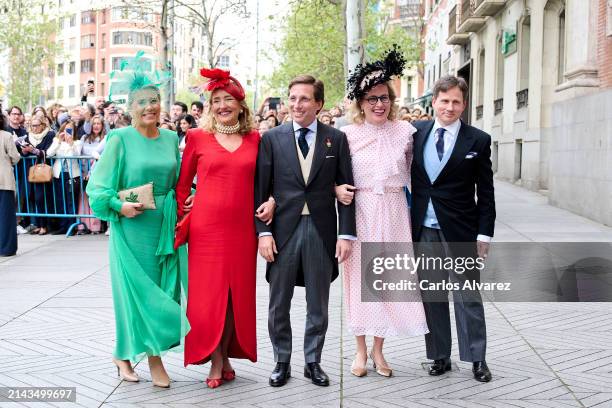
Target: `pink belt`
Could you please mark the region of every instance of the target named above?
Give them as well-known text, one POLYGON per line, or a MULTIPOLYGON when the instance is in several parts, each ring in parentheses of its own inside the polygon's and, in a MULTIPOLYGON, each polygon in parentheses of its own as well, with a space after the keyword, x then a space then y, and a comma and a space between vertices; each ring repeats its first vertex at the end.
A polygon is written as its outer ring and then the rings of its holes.
MULTIPOLYGON (((403 187, 384 187, 384 192, 387 193, 400 193, 404 192, 403 187)), ((371 187, 358 187, 357 186, 356 191, 361 192, 373 192, 373 188, 371 187)))

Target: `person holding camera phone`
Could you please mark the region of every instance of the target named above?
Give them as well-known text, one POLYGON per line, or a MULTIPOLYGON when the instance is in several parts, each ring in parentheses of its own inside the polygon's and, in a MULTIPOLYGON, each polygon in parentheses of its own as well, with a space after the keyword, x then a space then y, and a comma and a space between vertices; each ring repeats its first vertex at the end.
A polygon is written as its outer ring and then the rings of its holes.
MULTIPOLYGON (((71 120, 66 120, 62 125, 47 152, 48 157, 58 157, 53 164, 53 170, 55 197, 55 209, 58 214, 76 214, 80 197, 81 171, 79 160, 69 158, 72 156, 80 156, 82 149, 82 140, 75 140, 77 129, 76 124, 71 120)), ((59 228, 52 233, 55 235, 66 234, 71 224, 76 222, 76 218, 61 217, 59 224, 59 228)))

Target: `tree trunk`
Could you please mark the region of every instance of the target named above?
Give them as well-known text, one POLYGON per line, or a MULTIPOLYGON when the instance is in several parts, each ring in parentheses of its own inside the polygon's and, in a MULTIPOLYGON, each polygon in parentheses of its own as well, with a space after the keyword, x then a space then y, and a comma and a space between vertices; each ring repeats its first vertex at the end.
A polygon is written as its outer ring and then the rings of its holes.
POLYGON ((364 33, 364 23, 365 7, 364 0, 347 0, 346 7, 346 22, 347 44, 347 71, 352 71, 359 64, 364 62, 364 49, 363 45, 364 33))
MULTIPOLYGON (((169 60, 169 37, 168 33, 169 29, 168 22, 168 4, 169 0, 162 0, 162 9, 160 29, 160 40, 162 45, 160 57, 163 70, 170 70, 172 74, 173 69, 169 60)), ((174 79, 172 75, 171 80, 164 85, 164 90, 163 109, 169 112, 171 107, 172 89, 174 79)))

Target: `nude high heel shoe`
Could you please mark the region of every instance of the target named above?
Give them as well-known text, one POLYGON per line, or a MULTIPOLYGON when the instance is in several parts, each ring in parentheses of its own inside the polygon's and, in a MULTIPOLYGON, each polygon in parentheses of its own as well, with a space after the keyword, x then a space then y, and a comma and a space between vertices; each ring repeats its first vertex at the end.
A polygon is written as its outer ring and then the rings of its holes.
POLYGON ((137 374, 133 370, 130 372, 125 370, 123 371, 121 370, 121 366, 123 366, 122 362, 119 360, 113 358, 113 362, 117 368, 117 374, 120 379, 125 381, 132 382, 139 382, 139 378, 137 374))
POLYGON ((367 367, 366 369, 367 361, 367 352, 366 354, 366 358, 364 363, 362 366, 358 365, 357 359, 357 355, 355 355, 355 357, 352 363, 351 368, 351 374, 358 377, 362 377, 367 375, 367 367))
POLYGON ((149 367, 153 385, 162 388, 170 388, 170 379, 163 365, 161 358, 158 356, 149 356, 148 359, 149 367))
POLYGON ((392 375, 392 369, 386 365, 388 364, 383 360, 384 365, 382 365, 380 361, 377 367, 377 365, 373 356, 373 352, 370 353, 370 359, 371 357, 373 363, 373 367, 379 375, 386 377, 391 377, 392 375))

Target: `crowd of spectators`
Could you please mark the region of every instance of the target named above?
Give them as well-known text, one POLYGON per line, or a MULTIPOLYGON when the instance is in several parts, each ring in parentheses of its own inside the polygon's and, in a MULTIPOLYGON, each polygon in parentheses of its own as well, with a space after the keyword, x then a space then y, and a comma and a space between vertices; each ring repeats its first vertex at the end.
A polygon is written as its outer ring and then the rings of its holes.
MULTIPOLYGON (((282 101, 270 107, 269 100, 272 98, 267 98, 262 104, 254 116, 255 126, 261 134, 274 127, 291 120, 290 113, 287 106, 282 101)), ((318 117, 320 122, 338 129, 349 124, 350 122, 347 116, 347 108, 350 101, 346 100, 341 103, 335 105, 329 109, 324 109, 319 112, 318 117)), ((420 105, 408 106, 403 106, 399 108, 399 119, 412 122, 423 120, 431 120, 432 118, 420 105)))
MULTIPOLYGON (((91 214, 87 197, 84 189, 97 160, 104 150, 106 135, 113 129, 129 126, 132 119, 122 108, 102 97, 92 98, 84 94, 80 106, 65 106, 55 103, 47 107, 36 106, 29 112, 24 112, 20 106, 12 106, 5 111, 0 108, 1 113, 4 117, 5 130, 11 134, 22 160, 15 167, 18 213, 45 214, 48 216, 24 216, 18 218, 17 230, 18 234, 65 234, 76 219, 68 216, 74 214, 91 214), (53 179, 47 183, 31 183, 28 179, 29 169, 37 162, 52 165, 53 179), (63 214, 55 219, 52 214, 63 214)), ((159 127, 177 131, 181 153, 185 148, 187 130, 198 127, 210 108, 208 102, 194 101, 190 106, 177 100, 172 105, 169 112, 162 111, 159 127)), ((291 121, 289 109, 280 98, 267 98, 254 116, 255 126, 261 134, 272 128, 291 121)), ((319 113, 318 118, 322 123, 339 128, 350 123, 346 111, 347 100, 319 113)), ((108 232, 105 223, 93 218, 82 217, 80 226, 73 231, 78 234, 101 233, 108 232)), ((399 117, 409 122, 432 119, 421 106, 399 107, 399 117)))

